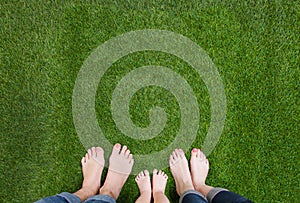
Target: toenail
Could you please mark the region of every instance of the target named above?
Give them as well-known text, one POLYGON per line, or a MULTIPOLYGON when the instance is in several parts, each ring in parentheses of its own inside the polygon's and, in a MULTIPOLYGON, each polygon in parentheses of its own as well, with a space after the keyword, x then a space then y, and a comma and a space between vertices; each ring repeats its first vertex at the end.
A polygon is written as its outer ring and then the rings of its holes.
POLYGON ((198 151, 195 147, 193 150, 193 152, 197 152, 198 151))

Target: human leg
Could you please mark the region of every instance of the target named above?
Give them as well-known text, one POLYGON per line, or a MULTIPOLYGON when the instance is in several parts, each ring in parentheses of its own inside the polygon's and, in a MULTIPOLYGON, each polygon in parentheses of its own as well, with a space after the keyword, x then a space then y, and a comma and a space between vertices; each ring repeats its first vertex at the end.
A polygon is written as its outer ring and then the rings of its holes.
POLYGON ((132 169, 134 162, 132 154, 130 154, 130 150, 125 146, 121 147, 122 146, 118 143, 114 145, 109 161, 109 167, 108 171, 104 185, 100 188, 99 193, 101 195, 106 195, 111 197, 115 200, 117 199, 120 193, 122 188, 126 181, 132 169))
POLYGON ((178 194, 180 197, 179 202, 182 203, 204 203, 208 202, 205 199, 199 192, 195 191, 189 169, 188 162, 182 149, 175 149, 170 156, 170 157, 169 161, 172 174, 175 180, 176 186, 176 190, 178 194))
POLYGON ((135 180, 138 186, 140 192, 140 196, 139 197, 136 201, 136 203, 150 203, 151 199, 151 185, 149 171, 146 170, 141 172, 136 176, 135 180))
POLYGON ((246 199, 246 198, 234 193, 222 188, 216 188, 206 185, 206 179, 208 174, 209 168, 209 162, 204 153, 199 150, 201 149, 193 149, 191 153, 191 161, 190 159, 191 169, 192 179, 195 189, 205 196, 210 203, 221 203, 225 202, 232 203, 250 203, 252 202, 246 199))
POLYGON ((190 190, 194 190, 194 188, 191 177, 189 169, 187 160, 183 151, 184 150, 179 149, 175 149, 171 154, 169 160, 170 168, 176 184, 176 190, 179 196, 180 196, 186 191, 190 190))
POLYGON ((104 152, 102 148, 98 147, 93 147, 87 151, 89 152, 84 156, 81 161, 82 165, 82 170, 84 178, 83 182, 82 187, 81 189, 74 193, 74 195, 78 196, 81 200, 81 201, 85 201, 88 197, 95 195, 96 195, 100 187, 101 177, 104 165, 104 152))
POLYGON ((205 196, 206 196, 211 189, 213 189, 213 187, 209 186, 207 186, 205 182, 208 174, 209 168, 209 162, 204 153, 199 150, 194 148, 191 153, 190 166, 191 164, 191 173, 193 184, 196 190, 198 191, 205 196))
POLYGON ((100 183, 102 171, 103 171, 104 163, 104 152, 102 148, 100 147, 91 147, 81 161, 82 167, 82 171, 84 179, 82 184, 82 188, 73 194, 64 192, 55 196, 47 197, 37 202, 40 203, 50 203, 54 202, 59 203, 71 203, 69 202, 76 203, 80 203, 81 201, 85 201, 87 198, 96 194, 100 187, 100 183))
POLYGON ((176 183, 176 190, 180 198, 179 202, 186 203, 206 203, 206 201, 204 197, 198 192, 194 190, 194 187, 192 181, 191 176, 188 165, 188 162, 182 149, 176 149, 171 153, 169 161, 171 171, 176 183))
POLYGON ((154 203, 169 203, 169 201, 165 194, 165 190, 168 177, 164 172, 160 170, 154 169, 153 172, 153 184, 152 182, 153 188, 153 193, 154 203))

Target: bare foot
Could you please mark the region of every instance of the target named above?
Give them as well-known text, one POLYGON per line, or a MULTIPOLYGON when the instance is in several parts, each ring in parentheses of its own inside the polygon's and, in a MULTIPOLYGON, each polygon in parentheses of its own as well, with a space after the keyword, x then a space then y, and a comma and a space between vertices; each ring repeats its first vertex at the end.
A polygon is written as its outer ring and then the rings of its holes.
POLYGON ((136 176, 135 180, 138 186, 140 192, 140 196, 137 200, 136 203, 150 203, 151 199, 151 185, 149 172, 150 171, 146 170, 141 172, 136 176))
POLYGON ((191 167, 191 171, 193 184, 196 190, 200 192, 204 195, 206 196, 207 194, 212 188, 211 186, 207 186, 205 182, 208 174, 209 168, 209 162, 204 153, 198 149, 194 148, 191 152, 191 157, 190 161, 191 167))
POLYGON ((208 174, 209 168, 209 163, 205 156, 203 152, 200 151, 200 149, 193 149, 191 153, 191 157, 190 161, 191 167, 191 171, 192 179, 195 189, 198 190, 200 186, 205 185, 206 178, 208 174))
POLYGON ((165 195, 165 190, 167 182, 168 177, 164 172, 160 170, 154 169, 153 172, 153 192, 154 202, 165 203, 169 202, 168 198, 165 195))
POLYGON ((165 189, 168 177, 164 172, 160 170, 154 169, 153 172, 153 193, 160 192, 165 193, 165 189))
POLYGON ((100 187, 101 177, 105 161, 104 158, 104 152, 102 148, 100 147, 92 147, 81 160, 82 166, 82 170, 84 179, 83 181, 82 188, 78 191, 74 193, 76 195, 83 201, 90 196, 96 195, 100 187))
POLYGON ((171 153, 169 161, 171 171, 173 176, 175 180, 176 185, 176 189, 179 196, 181 196, 183 193, 184 192, 188 190, 194 190, 194 188, 191 177, 188 165, 188 162, 182 149, 176 149, 171 153))
POLYGON ((104 185, 100 189, 99 193, 102 194, 108 195, 112 197, 116 200, 118 197, 120 193, 122 188, 126 181, 132 169, 134 162, 132 154, 130 154, 130 150, 124 145, 121 150, 121 146, 119 143, 115 144, 113 148, 112 153, 109 159, 109 167, 108 171, 104 185))

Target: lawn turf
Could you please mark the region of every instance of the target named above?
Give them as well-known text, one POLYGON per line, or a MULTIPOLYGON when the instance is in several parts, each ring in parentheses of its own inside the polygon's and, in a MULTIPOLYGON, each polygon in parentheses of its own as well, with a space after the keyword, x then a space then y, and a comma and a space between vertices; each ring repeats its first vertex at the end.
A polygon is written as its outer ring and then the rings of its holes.
MULTIPOLYGON (((217 146, 209 157, 211 164, 208 184, 227 188, 248 197, 255 202, 300 202, 299 189, 299 51, 299 1, 277 1, 268 3, 264 1, 153 1, 149 2, 136 0, 118 1, 7 1, 0 2, 0 51, 1 55, 0 88, 1 137, 0 158, 0 202, 31 202, 43 197, 66 191, 72 192, 80 187, 82 179, 80 161, 85 152, 76 133, 72 116, 72 93, 77 74, 84 61, 95 48, 112 37, 134 30, 149 29, 159 29, 172 31, 186 36, 203 48, 215 63, 224 83, 227 101, 227 115, 225 127, 217 146)), ((198 100, 201 117, 198 135, 191 148, 201 146, 209 125, 210 111, 209 97, 204 83, 185 62, 167 54, 147 51, 131 54, 121 59, 111 67, 99 84, 96 100, 97 119, 106 136, 112 143, 117 142, 128 145, 134 153, 145 153, 162 149, 170 143, 179 125, 179 108, 174 97, 164 90, 157 87, 144 88, 135 95, 130 104, 132 120, 138 125, 146 127, 149 122, 147 113, 153 104, 163 106, 170 117, 166 128, 160 139, 149 141, 142 143, 124 136, 117 129, 110 115, 109 98, 118 80, 135 67, 152 64, 168 66, 186 79, 193 89, 198 100)), ((131 175, 119 198, 119 202, 134 202, 138 195, 138 189, 131 175)), ((172 203, 178 200, 170 171, 166 169, 169 178, 166 193, 172 203)))

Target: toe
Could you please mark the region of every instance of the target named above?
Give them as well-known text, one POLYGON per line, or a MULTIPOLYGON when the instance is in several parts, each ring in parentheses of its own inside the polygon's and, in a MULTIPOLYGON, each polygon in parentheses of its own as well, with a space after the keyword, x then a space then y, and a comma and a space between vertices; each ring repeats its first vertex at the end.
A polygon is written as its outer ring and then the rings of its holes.
POLYGON ((208 167, 209 167, 209 162, 207 158, 205 161, 205 162, 208 167))
POLYGON ((159 170, 155 169, 153 171, 153 175, 157 175, 158 171, 159 170))
POLYGON ((160 170, 159 169, 158 175, 162 175, 162 171, 160 170))
POLYGON ((134 162, 133 155, 131 154, 130 153, 128 157, 129 163, 131 166, 135 163, 134 162))
POLYGON ((104 150, 100 147, 96 147, 95 152, 96 150, 96 157, 100 157, 104 155, 104 150))
POLYGON ((176 151, 173 151, 172 154, 172 159, 175 160, 177 159, 177 155, 176 151))
POLYGON ((144 170, 144 172, 145 176, 149 176, 149 171, 148 170, 144 170))
POLYGON ((120 153, 121 145, 122 144, 116 143, 113 148, 112 154, 118 155, 120 153))
POLYGON ((169 164, 170 166, 174 165, 175 161, 172 154, 171 153, 169 160, 169 164))
POLYGON ((121 153, 119 154, 125 155, 126 149, 127 151, 127 146, 125 144, 122 148, 121 153))
POLYGON ((205 160, 205 156, 203 152, 199 150, 199 156, 200 160, 205 160))
POLYGON ((196 156, 197 158, 198 149, 194 148, 193 149, 191 152, 191 157, 195 158, 196 156))
POLYGON ((180 156, 178 149, 177 148, 174 152, 174 155, 173 155, 175 158, 175 160, 179 158, 180 156))
MULTIPOLYGON (((204 152, 202 152, 204 160, 205 158, 206 160, 206 154, 205 156, 204 152)), ((199 151, 200 151, 200 150, 199 149, 199 151)))
POLYGON ((92 157, 92 153, 91 149, 88 149, 88 158, 91 158, 92 157))
POLYGON ((129 149, 125 151, 125 158, 128 158, 130 154, 130 150, 129 149))
POLYGON ((91 149, 91 157, 96 157, 96 149, 97 148, 93 147, 91 149))
POLYGON ((86 161, 86 158, 84 157, 82 157, 81 162, 82 165, 84 165, 86 161))
POLYGON ((138 180, 139 179, 144 175, 143 172, 140 172, 137 176, 138 180))
MULTIPOLYGON (((134 164, 134 159, 132 157, 129 163, 132 167, 134 164)), ((132 155, 131 154, 131 156, 132 156, 132 155)))
POLYGON ((201 154, 201 152, 198 148, 197 150, 197 158, 200 158, 201 154))

